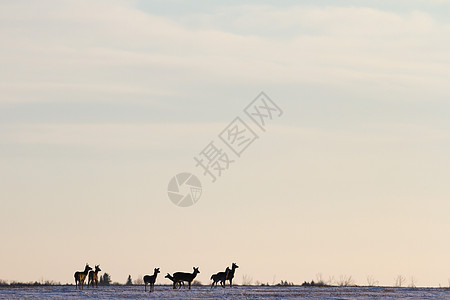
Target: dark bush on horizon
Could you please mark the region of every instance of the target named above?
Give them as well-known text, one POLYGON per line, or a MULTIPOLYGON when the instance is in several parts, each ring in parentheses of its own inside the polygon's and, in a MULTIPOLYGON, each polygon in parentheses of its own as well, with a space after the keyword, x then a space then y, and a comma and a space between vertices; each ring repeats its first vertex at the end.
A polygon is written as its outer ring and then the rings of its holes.
POLYGON ((13 281, 9 283, 3 280, 0 280, 0 286, 22 287, 39 286, 58 286, 62 284, 60 282, 50 281, 49 280, 43 281, 25 282, 21 282, 13 281))
POLYGON ((278 286, 294 286, 294 283, 292 282, 285 281, 281 280, 281 282, 275 285, 278 286))
POLYGON ((111 281, 111 277, 108 273, 104 273, 102 277, 101 275, 99 278, 99 282, 98 284, 102 286, 107 286, 111 285, 112 279, 111 281))
POLYGON ((312 282, 306 282, 306 281, 300 286, 311 287, 309 286, 314 287, 326 287, 330 285, 328 285, 322 281, 318 282, 314 282, 314 280, 310 281, 312 282))

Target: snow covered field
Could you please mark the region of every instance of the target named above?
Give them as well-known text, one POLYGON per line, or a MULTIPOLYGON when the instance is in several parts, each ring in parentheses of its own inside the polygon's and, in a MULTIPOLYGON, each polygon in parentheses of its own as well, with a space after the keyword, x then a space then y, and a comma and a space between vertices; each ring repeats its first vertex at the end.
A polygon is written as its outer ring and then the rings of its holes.
POLYGON ((73 286, 50 286, 48 287, 23 287, 19 288, 5 287, 0 287, 0 299, 145 299, 152 298, 175 299, 286 299, 290 298, 311 299, 420 299, 450 299, 450 289, 438 289, 422 288, 412 289, 408 288, 358 287, 351 288, 343 287, 318 288, 310 287, 278 287, 274 286, 252 287, 236 287, 224 289, 220 288, 211 289, 207 286, 193 287, 190 291, 186 289, 174 290, 169 286, 155 286, 155 292, 151 294, 143 292, 143 286, 135 286, 101 287, 95 290, 87 289, 83 291, 77 291, 73 286))

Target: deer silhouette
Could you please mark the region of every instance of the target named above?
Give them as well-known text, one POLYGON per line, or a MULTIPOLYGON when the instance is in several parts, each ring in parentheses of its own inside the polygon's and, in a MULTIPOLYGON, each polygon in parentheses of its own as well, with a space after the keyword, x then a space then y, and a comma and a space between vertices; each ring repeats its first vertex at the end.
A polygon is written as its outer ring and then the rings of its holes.
POLYGON ((150 292, 153 292, 154 290, 154 286, 157 276, 158 273, 160 273, 160 269, 159 268, 155 268, 154 270, 154 274, 152 275, 145 275, 143 278, 145 285, 145 292, 146 290, 147 284, 150 284, 150 292))
POLYGON ((181 282, 185 281, 188 282, 189 285, 189 289, 191 289, 191 284, 194 279, 200 271, 199 271, 198 267, 193 267, 193 273, 191 273, 177 272, 173 274, 173 283, 174 281, 173 288, 175 289, 176 282, 181 282))
POLYGON ((98 287, 98 272, 101 271, 99 265, 95 265, 95 271, 89 271, 88 278, 88 288, 91 283, 92 285, 93 288, 95 283, 95 287, 98 287))
POLYGON ((227 276, 230 271, 229 267, 228 266, 224 272, 219 272, 215 274, 212 275, 210 279, 214 281, 213 282, 211 285, 211 289, 213 287, 217 287, 217 282, 221 282, 220 283, 223 288, 225 288, 225 281, 227 276))
POLYGON ((171 276, 168 272, 167 275, 164 277, 167 278, 173 282, 174 288, 177 286, 179 287, 177 288, 181 288, 181 286, 182 284, 184 288, 184 283, 185 282, 181 281, 176 282, 172 275, 171 276))
POLYGON ((74 276, 76 285, 76 289, 83 289, 84 283, 84 281, 89 271, 93 269, 88 265, 90 264, 86 264, 84 271, 79 271, 75 272, 74 276))
POLYGON ((230 287, 232 287, 232 280, 233 280, 236 268, 240 268, 239 267, 236 263, 232 263, 232 269, 230 270, 226 276, 226 280, 224 281, 229 280, 230 282, 230 287))

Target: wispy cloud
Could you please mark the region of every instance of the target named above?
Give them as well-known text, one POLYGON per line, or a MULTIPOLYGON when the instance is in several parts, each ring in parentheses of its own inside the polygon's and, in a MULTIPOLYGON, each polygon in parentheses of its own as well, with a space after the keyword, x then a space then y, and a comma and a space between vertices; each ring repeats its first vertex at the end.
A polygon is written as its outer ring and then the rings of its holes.
POLYGON ((179 145, 190 145, 197 142, 199 148, 204 145, 200 142, 202 136, 205 143, 209 142, 207 138, 213 138, 225 124, 218 123, 205 125, 201 123, 195 124, 170 123, 142 124, 91 124, 87 123, 73 124, 40 124, 20 124, 6 125, 2 126, 1 131, 0 143, 4 144, 19 145, 25 145, 74 146, 87 148, 108 149, 140 149, 144 148, 163 149, 177 149, 179 145))
POLYGON ((190 15, 177 19, 149 14, 141 11, 127 2, 97 2, 93 4, 86 2, 57 2, 47 1, 29 5, 14 2, 3 4, 1 35, 9 39, 1 50, 3 102, 28 101, 64 101, 51 95, 53 88, 66 91, 65 99, 80 101, 87 98, 86 94, 95 89, 98 101, 125 101, 123 97, 111 97, 110 93, 129 94, 128 102, 137 94, 145 94, 161 102, 164 95, 188 95, 193 86, 229 84, 245 82, 249 84, 325 84, 369 93, 373 85, 389 90, 415 94, 416 90, 449 92, 446 77, 450 76, 448 54, 450 43, 445 37, 450 33, 450 24, 436 21, 431 14, 418 11, 400 14, 370 8, 297 6, 285 8, 255 5, 231 7, 216 14, 190 15), (277 38, 278 34, 287 38, 277 38))

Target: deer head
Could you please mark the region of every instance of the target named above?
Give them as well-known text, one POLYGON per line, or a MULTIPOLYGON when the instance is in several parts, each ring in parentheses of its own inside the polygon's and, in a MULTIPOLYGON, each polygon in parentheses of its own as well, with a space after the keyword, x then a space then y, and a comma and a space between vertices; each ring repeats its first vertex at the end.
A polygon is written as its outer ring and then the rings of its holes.
POLYGON ((85 272, 87 272, 93 269, 89 266, 88 262, 85 267, 85 272))

